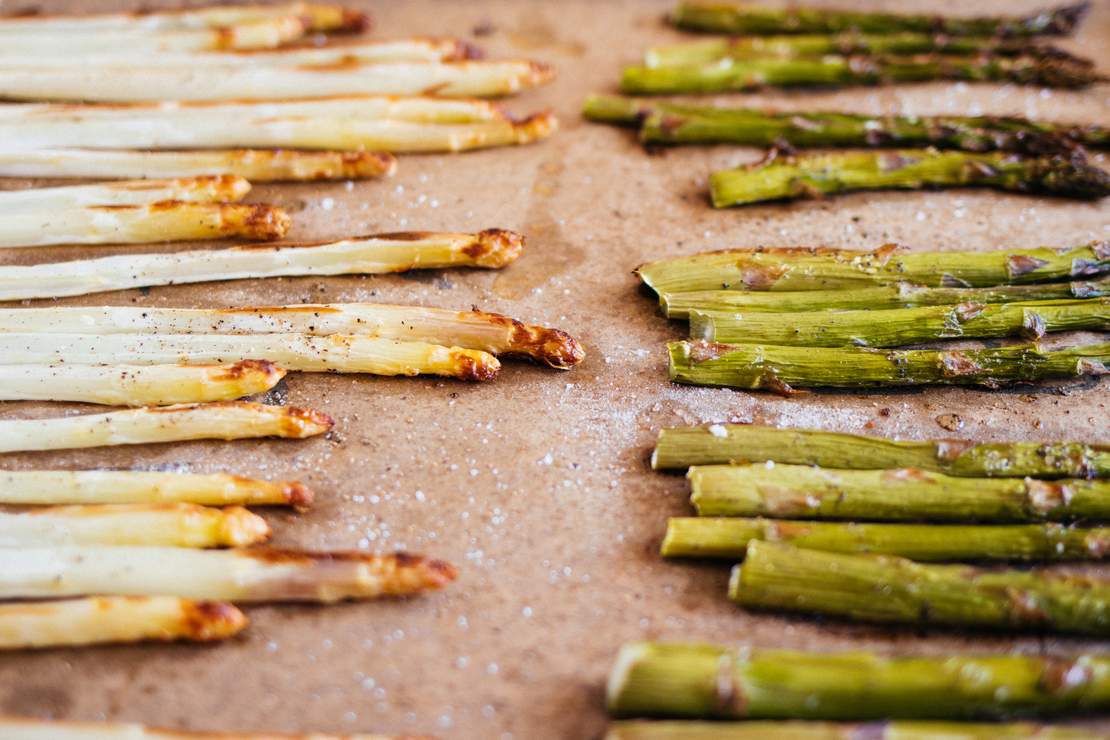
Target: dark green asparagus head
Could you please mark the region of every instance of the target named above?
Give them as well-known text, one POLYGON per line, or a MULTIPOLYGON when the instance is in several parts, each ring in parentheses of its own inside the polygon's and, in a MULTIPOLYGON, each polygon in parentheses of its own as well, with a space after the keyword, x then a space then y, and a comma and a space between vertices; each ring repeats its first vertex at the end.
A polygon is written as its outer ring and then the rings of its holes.
POLYGON ((1038 158, 1032 161, 1029 173, 1028 189, 1032 192, 1043 192, 1068 197, 1094 200, 1110 195, 1110 174, 1098 167, 1089 164, 1080 153, 1038 158))

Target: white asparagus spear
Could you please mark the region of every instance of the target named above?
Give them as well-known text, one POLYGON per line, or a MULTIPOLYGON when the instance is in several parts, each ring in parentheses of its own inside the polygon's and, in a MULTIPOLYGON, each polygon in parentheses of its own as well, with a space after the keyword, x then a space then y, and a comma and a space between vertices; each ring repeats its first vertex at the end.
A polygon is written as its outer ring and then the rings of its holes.
POLYGON ((176 100, 189 101, 249 100, 349 95, 432 95, 446 97, 488 97, 508 95, 546 83, 554 77, 550 67, 528 60, 440 62, 436 63, 411 63, 405 62, 353 65, 252 66, 204 67, 197 69, 177 69, 128 67, 64 68, 6 67, 0 75, 0 98, 19 100, 49 100, 127 102, 176 100))
MULTIPOLYGON (((231 637, 245 628, 249 622, 240 610, 228 603, 188 600, 170 596, 113 596, 68 599, 43 602, 0 604, 0 650, 9 650, 149 641, 213 641, 231 637)), ((32 736, 21 734, 21 722, 0 718, 0 735, 8 739, 32 736)), ((42 733, 32 737, 62 739, 65 735, 42 733)))
POLYGON ((237 237, 262 240, 273 240, 282 237, 288 230, 291 220, 287 212, 274 206, 236 203, 194 203, 175 201, 163 201, 147 205, 93 206, 52 212, 34 211, 15 213, 0 213, 0 248, 14 248, 68 244, 94 245, 144 243, 231 238, 237 237))
POLYGON ((307 509, 314 499, 314 491, 298 481, 270 481, 223 474, 198 474, 152 471, 85 470, 72 471, 54 470, 28 470, 24 471, 0 471, 0 503, 10 505, 166 504, 179 502, 212 506, 247 505, 288 505, 300 510, 307 509))
POLYGON ((116 29, 130 29, 147 32, 161 30, 219 28, 277 18, 294 17, 302 19, 308 29, 315 31, 363 31, 368 27, 369 19, 365 14, 339 4, 327 3, 293 2, 280 4, 244 4, 214 5, 190 9, 77 15, 41 15, 0 19, 0 32, 10 32, 14 34, 37 33, 48 30, 88 33, 116 29))
POLYGON ((0 547, 43 547, 53 545, 158 546, 196 548, 245 547, 269 540, 271 531, 265 519, 238 505, 222 509, 183 503, 169 504, 103 505, 82 505, 39 508, 25 513, 0 513, 0 547))
POLYGON ((269 358, 291 371, 365 373, 387 376, 428 374, 474 381, 493 380, 497 375, 501 365, 494 356, 482 351, 453 346, 353 335, 315 336, 295 333, 256 335, 178 335, 156 334, 142 335, 48 334, 0 333, 0 363, 12 365, 69 362, 91 365, 117 363, 140 365, 183 363, 192 364, 235 362, 259 358, 269 358))
POLYGON ((49 365, 0 365, 0 400, 68 401, 118 406, 162 406, 175 404, 233 400, 269 390, 285 376, 286 371, 267 361, 252 360, 229 365, 84 365, 65 363, 49 365))
POLYGON ((131 205, 142 205, 171 200, 200 203, 240 201, 250 190, 250 182, 243 177, 232 175, 216 175, 173 179, 124 181, 72 186, 0 191, 0 217, 30 211, 42 211, 55 212, 92 206, 131 205))
POLYGON ((54 450, 206 439, 226 440, 265 437, 303 438, 327 432, 335 423, 330 417, 316 410, 241 402, 203 403, 44 419, 14 420, 0 419, 0 452, 54 450))
POLYGON ((117 307, 65 307, 0 309, 0 333, 125 334, 211 334, 234 335, 298 333, 320 336, 336 334, 365 335, 464 347, 492 353, 525 356, 564 369, 580 362, 584 355, 576 341, 562 330, 526 324, 503 315, 475 310, 457 311, 427 307, 364 303, 340 303, 336 304, 306 304, 270 307, 240 307, 221 309, 186 309, 125 306, 117 307))
POLYGON ((41 149, 37 150, 0 151, 0 177, 67 178, 150 178, 187 177, 205 174, 237 175, 258 182, 375 178, 393 174, 396 168, 396 158, 385 152, 359 151, 309 151, 242 149, 229 150, 149 151, 81 149, 41 149))
POLYGON ((398 596, 441 588, 455 578, 455 569, 447 563, 404 553, 377 555, 358 552, 316 553, 260 548, 219 550, 155 547, 69 546, 48 548, 0 549, 0 598, 39 598, 106 594, 129 595, 163 595, 242 602, 307 601, 329 603, 347 599, 398 596))
POLYGON ((114 722, 77 722, 0 717, 0 734, 7 740, 433 740, 429 737, 405 736, 390 736, 364 733, 336 735, 322 733, 294 734, 237 732, 192 732, 148 727, 136 723, 114 722))
POLYGON ((292 16, 283 16, 216 28, 149 30, 126 28, 108 28, 88 33, 65 29, 50 28, 28 31, 9 28, 10 22, 0 20, 0 42, 9 58, 22 57, 22 65, 35 64, 40 55, 54 56, 64 52, 73 55, 112 53, 124 48, 135 56, 214 51, 273 49, 304 37, 306 29, 304 19, 292 16))
POLYGON ((524 237, 516 233, 492 228, 475 234, 422 232, 381 234, 321 244, 260 245, 217 250, 200 250, 161 254, 138 254, 26 266, 18 265, 0 266, 0 301, 68 296, 141 287, 253 278, 395 273, 416 269, 463 267, 498 269, 514 262, 524 249, 524 237))

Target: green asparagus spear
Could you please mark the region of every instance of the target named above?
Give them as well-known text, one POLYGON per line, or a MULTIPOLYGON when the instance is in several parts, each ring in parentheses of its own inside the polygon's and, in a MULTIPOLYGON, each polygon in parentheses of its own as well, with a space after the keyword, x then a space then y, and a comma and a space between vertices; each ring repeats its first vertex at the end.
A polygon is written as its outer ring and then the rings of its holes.
MULTIPOLYGON (((1026 478, 980 478, 951 476, 910 467, 878 470, 844 470, 785 464, 693 466, 687 474, 691 484, 691 502, 701 517, 761 516, 786 519, 807 518, 830 520, 917 521, 1017 523, 1021 522, 1110 521, 1110 481, 1071 478, 1049 481, 1026 478)), ((1067 456, 1066 445, 1017 444, 1025 458, 1034 462, 1044 452, 1042 470, 1060 458, 1069 469, 1078 458, 1067 456)), ((964 460, 997 462, 1007 458, 1004 445, 991 445, 989 452, 973 445, 951 461, 955 468, 964 460)), ((922 452, 925 458, 942 443, 889 443, 922 452)), ((1088 453, 1105 464, 1110 464, 1110 449, 1088 453)), ((857 438, 865 442, 886 442, 857 438)))
POLYGON ((713 290, 660 293, 660 304, 665 316, 674 319, 687 319, 693 310, 708 312, 764 311, 773 312, 803 312, 856 309, 889 309, 969 303, 1011 303, 1044 300, 1110 297, 1110 277, 1097 280, 978 288, 933 288, 907 283, 849 290, 827 290, 776 292, 713 290))
POLYGON ((935 657, 886 657, 864 652, 824 653, 727 647, 704 644, 640 642, 623 646, 612 668, 607 685, 607 707, 617 716, 759 719, 858 720, 881 719, 990 719, 1057 716, 1065 713, 1103 710, 1110 707, 1110 659, 1096 654, 1057 658, 1010 655, 950 655, 935 657))
POLYGON ((994 525, 872 524, 806 521, 776 521, 767 519, 683 517, 670 519, 661 548, 663 557, 703 557, 742 560, 751 541, 787 542, 798 547, 831 552, 893 555, 923 562, 950 562, 966 560, 1053 561, 1101 560, 1110 554, 1110 527, 1068 527, 1057 524, 994 525))
POLYGON ((658 293, 704 290, 809 291, 893 285, 906 281, 932 287, 982 287, 1012 284, 1025 284, 1110 274, 1110 241, 1099 241, 1080 247, 1059 250, 1046 248, 997 250, 982 252, 904 252, 892 244, 869 252, 828 248, 769 248, 721 250, 662 260, 641 265, 636 271, 642 281, 658 293))
POLYGON ((827 55, 818 57, 775 58, 771 57, 721 61, 700 66, 626 67, 620 80, 623 93, 645 95, 712 93, 750 90, 768 87, 836 87, 950 80, 978 82, 1007 82, 1048 87, 1077 89, 1104 81, 1105 77, 1085 61, 1063 56, 1036 56, 1004 57, 996 55, 956 56, 930 54, 910 56, 827 55))
POLYGON ((946 339, 1022 336, 1028 339, 1039 339, 1047 333, 1085 330, 1110 331, 1110 299, 1083 299, 1001 304, 964 303, 956 305, 877 310, 789 312, 709 312, 696 309, 689 313, 690 338, 719 342, 744 342, 796 346, 837 347, 896 347, 946 339))
POLYGON ((850 31, 877 34, 890 34, 902 32, 939 33, 954 36, 1006 36, 1067 35, 1075 29, 1089 8, 1089 1, 1045 10, 1025 16, 1009 17, 957 17, 858 12, 801 7, 779 10, 743 4, 716 3, 681 1, 670 20, 680 28, 696 31, 743 35, 797 34, 801 33, 828 34, 850 31))
POLYGON ((1110 581, 1043 570, 1008 570, 988 571, 960 565, 926 565, 893 556, 840 554, 806 549, 780 543, 753 541, 748 546, 744 564, 734 567, 729 589, 729 598, 746 607, 784 610, 843 617, 857 621, 1011 629, 1022 629, 1096 636, 1110 636, 1110 581))
POLYGON ((1058 152, 1081 146, 1092 148, 1110 148, 1110 128, 1097 125, 1047 123, 1012 117, 975 116, 872 116, 835 112, 774 112, 756 109, 682 104, 593 94, 584 103, 583 114, 588 119, 616 124, 640 127, 640 138, 647 144, 685 144, 726 143, 766 147, 783 144, 795 147, 854 147, 931 146, 970 151, 1005 150, 1036 154, 1058 152))
POLYGON ((1036 345, 964 350, 884 350, 869 348, 819 348, 681 341, 668 344, 671 381, 686 384, 769 390, 787 395, 797 387, 863 388, 932 385, 975 385, 994 389, 1008 384, 1056 378, 1069 378, 1107 375, 1110 361, 1110 342, 1042 352, 1036 345))
MULTIPOLYGON (((969 440, 904 441, 817 430, 789 429, 747 424, 715 424, 661 429, 651 460, 653 469, 685 469, 692 466, 719 465, 772 461, 785 464, 821 466, 830 469, 885 471, 889 469, 912 468, 966 478, 1110 478, 1110 444, 1091 444, 1080 442, 1031 442, 979 443, 969 440)), ((947 495, 960 498, 960 505, 966 505, 966 494, 954 487, 956 483, 937 479, 937 485, 952 487, 947 495)), ((774 475, 775 466, 764 466, 764 471, 750 471, 753 479, 774 475)), ((852 485, 855 495, 871 484, 860 481, 852 485)), ((799 516, 819 516, 816 510, 796 510, 799 516)), ((836 481, 837 492, 849 483, 845 477, 836 481)), ((750 510, 748 514, 772 515, 769 510, 750 510)), ((805 480, 800 487, 814 486, 815 480, 805 480)), ((781 477, 786 481, 798 473, 784 473, 781 477)), ((1067 492, 1079 504, 1078 491, 1067 492)), ((989 484, 983 483, 983 496, 988 496, 989 484)), ((834 471, 826 470, 817 475, 832 475, 834 471)), ((1090 516, 1085 508, 1076 515, 1090 516)), ((893 481, 885 480, 882 486, 889 487, 893 481)), ((914 478, 895 473, 895 478, 914 478)), ((914 497, 925 493, 914 490, 914 497)), ((1020 498, 1024 490, 1013 493, 1020 498)), ((1011 521, 1028 521, 1020 517, 1011 521)))
POLYGON ((620 721, 611 724, 604 740, 860 740, 864 737, 868 740, 942 740, 1091 740, 1094 736, 1090 731, 1066 726, 1050 726, 1025 723, 971 723, 909 722, 903 721, 862 724, 836 724, 824 722, 789 721, 704 722, 688 721, 620 721))
POLYGON ((710 178, 712 204, 717 208, 770 201, 818 198, 831 194, 864 190, 987 187, 1008 191, 1091 200, 1110 195, 1110 173, 1090 164, 1080 155, 1029 157, 1000 152, 974 153, 922 149, 879 152, 846 152, 782 156, 775 153, 763 161, 733 169, 714 172, 710 178))

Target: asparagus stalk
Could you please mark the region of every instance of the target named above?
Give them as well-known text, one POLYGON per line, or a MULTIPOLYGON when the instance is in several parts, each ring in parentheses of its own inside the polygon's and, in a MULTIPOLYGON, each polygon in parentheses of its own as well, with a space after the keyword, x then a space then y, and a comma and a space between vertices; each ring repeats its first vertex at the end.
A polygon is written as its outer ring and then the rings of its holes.
POLYGON ((592 95, 585 101, 583 112, 588 119, 622 125, 639 126, 641 140, 648 144, 683 144, 726 143, 768 147, 785 143, 794 147, 862 147, 925 146, 972 151, 1004 150, 1031 153, 1049 153, 1078 147, 1110 148, 1110 129, 1094 124, 1072 124, 1043 122, 1014 117, 972 116, 873 116, 836 112, 778 112, 749 108, 735 108, 639 100, 612 96, 592 95))
POLYGON ((260 4, 214 5, 182 10, 144 11, 128 13, 105 13, 72 16, 43 15, 8 17, 0 19, 0 32, 19 36, 40 34, 44 31, 93 34, 104 31, 121 29, 142 32, 204 28, 220 29, 240 24, 257 22, 274 18, 296 17, 302 20, 307 30, 319 32, 353 32, 366 30, 371 22, 366 14, 338 4, 305 2, 292 2, 280 4, 260 4))
POLYGON ((105 505, 85 505, 50 507, 19 514, 0 513, 0 547, 32 547, 50 545, 164 546, 198 548, 227 547, 245 547, 269 540, 271 531, 265 519, 237 506, 224 509, 207 508, 193 504, 177 503, 173 504, 105 505))
POLYGON ((10 248, 66 244, 99 245, 218 239, 238 237, 259 240, 273 240, 284 236, 292 221, 286 210, 267 205, 215 203, 193 203, 170 200, 146 205, 118 205, 94 206, 51 212, 34 211, 0 214, 0 248, 10 248))
POLYGON ((333 334, 321 337, 292 333, 247 336, 214 334, 199 335, 152 334, 148 335, 44 334, 0 334, 0 363, 11 365, 69 362, 94 365, 118 362, 139 365, 152 365, 173 363, 196 364, 232 361, 239 362, 260 357, 271 357, 286 369, 294 371, 364 373, 391 376, 434 375, 472 381, 494 380, 501 366, 495 356, 482 351, 415 341, 410 342, 369 336, 333 334))
POLYGON ((163 180, 139 180, 88 185, 8 191, 0 191, 0 215, 7 216, 33 211, 53 212, 99 206, 119 206, 146 205, 169 200, 197 203, 232 202, 241 200, 250 190, 250 183, 244 178, 233 175, 222 175, 163 180))
MULTIPOLYGON (((231 604, 205 601, 198 602, 167 596, 133 597, 110 596, 73 599, 35 603, 0 604, 0 650, 9 650, 148 641, 211 641, 229 638, 243 630, 249 624, 246 616, 231 604)), ((14 732, 9 721, 0 720, 0 731, 10 738, 22 736, 7 733, 14 732)))
POLYGON ((526 324, 502 315, 475 310, 460 312, 425 307, 362 303, 341 304, 303 304, 273 307, 241 307, 222 309, 193 309, 106 307, 0 309, 0 334, 11 332, 111 334, 201 334, 244 335, 298 333, 314 336, 338 334, 365 335, 393 339, 458 345, 498 355, 514 355, 528 357, 557 368, 569 368, 584 359, 584 353, 574 338, 560 330, 526 324))
POLYGON ((859 152, 772 157, 751 165, 712 173, 710 180, 712 203, 717 208, 769 201, 817 198, 830 194, 864 190, 941 188, 948 187, 990 187, 998 190, 1090 200, 1099 199, 1110 193, 1110 174, 1088 163, 1080 155, 1027 157, 1004 153, 939 152, 932 150, 901 150, 890 152, 859 152))
POLYGON ((1060 378, 1097 377, 1107 374, 1110 361, 1110 343, 1084 345, 1057 350, 1042 350, 1034 345, 962 350, 884 350, 865 348, 806 348, 769 345, 737 345, 684 341, 669 343, 670 379, 677 383, 768 390, 788 395, 797 387, 863 388, 932 385, 974 385, 994 389, 1010 384, 1060 378))
POLYGON ((642 642, 623 645, 612 668, 607 687, 607 705, 616 715, 729 719, 999 719, 1014 716, 1059 716, 1070 712, 1100 710, 1110 704, 1110 661, 1096 653, 1064 658, 1011 655, 950 655, 938 657, 885 657, 865 652, 819 653, 727 647, 703 644, 642 642))
POLYGON ((447 563, 404 553, 375 555, 359 552, 316 553, 260 548, 221 550, 200 550, 166 547, 138 547, 72 546, 49 548, 0 549, 0 592, 3 598, 39 598, 107 594, 130 595, 163 595, 244 602, 305 601, 328 603, 349 599, 363 599, 407 595, 441 588, 455 579, 456 569, 447 563))
POLYGON ((1041 11, 1025 16, 995 17, 961 17, 845 11, 802 7, 781 10, 758 7, 745 4, 711 3, 682 0, 671 16, 671 21, 679 27, 689 30, 742 35, 794 34, 803 33, 828 34, 850 32, 889 34, 901 32, 938 33, 953 36, 1008 36, 1067 35, 1075 29, 1089 8, 1089 2, 1081 2, 1041 11))
POLYGON ((81 722, 11 718, 0 718, 0 731, 12 740, 59 740, 64 735, 65 740, 423 740, 415 736, 392 736, 362 733, 337 735, 313 732, 308 734, 287 734, 236 732, 231 733, 209 732, 195 732, 148 727, 136 723, 114 722, 81 722))
POLYGON ((271 406, 241 402, 226 402, 139 409, 107 413, 46 419, 0 420, 0 452, 54 450, 206 439, 227 440, 266 437, 278 437, 299 439, 326 433, 335 422, 323 413, 309 409, 271 406))
MULTIPOLYGON (((952 56, 931 54, 911 56, 849 56, 827 55, 819 57, 779 58, 774 57, 722 61, 699 66, 675 66, 659 67, 631 66, 624 69, 620 85, 623 93, 646 95, 712 93, 753 90, 768 87, 836 87, 945 80, 984 82, 1004 82, 1060 88, 1082 88, 1107 79, 1085 61, 1067 57, 1023 56, 1019 57, 987 56, 952 56)), ((0 91, 13 98, 35 97, 34 90, 45 90, 45 83, 19 78, 8 84, 0 84, 0 91)), ((59 83, 51 76, 53 96, 39 93, 41 97, 58 97, 59 83)))
POLYGON ((119 406, 154 406, 232 400, 270 390, 285 376, 286 371, 267 361, 246 361, 231 365, 196 366, 176 365, 120 365, 98 366, 67 364, 45 365, 0 365, 0 400, 32 400, 80 402, 119 406))
POLYGON ((1021 738, 1034 738, 1038 740, 1090 740, 1090 731, 1064 726, 1050 726, 1025 723, 961 723, 896 721, 864 724, 835 724, 823 722, 788 721, 751 721, 731 723, 686 721, 621 721, 610 724, 605 740, 856 740, 863 737, 873 740, 992 740, 1015 740, 1021 738))
POLYGON ((375 178, 394 174, 397 159, 387 152, 357 151, 304 151, 243 149, 202 151, 146 151, 79 149, 36 149, 0 152, 0 176, 38 178, 149 178, 188 177, 209 173, 241 176, 255 182, 298 181, 375 178))
POLYGON ((752 541, 784 542, 799 547, 837 553, 870 553, 899 556, 922 562, 937 562, 970 560, 1051 561, 1100 560, 1110 554, 1110 527, 1067 527, 1057 524, 1001 525, 866 524, 805 521, 772 521, 765 518, 670 518, 660 552, 665 557, 702 557, 741 560, 752 541))
POLYGON ((972 303, 990 304, 1065 299, 1110 298, 1110 278, 1104 277, 1097 280, 1021 285, 1007 285, 985 288, 934 288, 906 283, 848 290, 825 290, 776 292, 713 290, 660 293, 659 298, 664 315, 673 319, 688 319, 691 311, 716 312, 758 311, 781 312, 807 312, 854 309, 892 309, 972 303))
POLYGON ((293 276, 396 273, 416 269, 463 267, 498 269, 514 262, 523 251, 524 237, 513 232, 492 228, 475 234, 419 232, 374 235, 329 243, 252 247, 178 252, 170 254, 140 254, 28 266, 16 265, 0 266, 0 301, 66 296, 152 286, 254 278, 293 276))
MULTIPOLYGON (((700 516, 766 516, 770 517, 892 521, 999 522, 1031 522, 1085 520, 1110 521, 1110 481, 1074 479, 1048 481, 1031 478, 983 478, 954 476, 910 467, 875 470, 824 469, 801 465, 769 463, 757 465, 712 465, 691 467, 688 473, 692 492, 691 501, 700 516)), ((953 459, 950 455, 942 466, 960 468, 965 460, 976 463, 962 472, 990 474, 997 464, 1012 459, 1004 445, 964 446, 956 442, 956 449, 966 450, 953 459)), ((1072 457, 1067 444, 1041 446, 1020 442, 1020 454, 1030 461, 1043 454, 1044 463, 1031 470, 1019 462, 1018 472, 1051 472, 1052 468, 1073 470, 1083 455, 1072 457)), ((862 441, 856 451, 877 447, 879 455, 919 454, 923 461, 929 460, 931 443, 903 443, 857 438, 846 441, 848 447, 862 441)), ((835 453, 838 435, 826 435, 827 453, 835 453)), ((803 431, 794 436, 807 442, 818 441, 803 431)), ((1107 463, 1107 450, 1092 452, 1107 463)), ((850 454, 839 459, 851 464, 850 454)), ((1003 465, 1002 474, 1012 473, 1003 465)))
MULTIPOLYGON (((836 469, 880 470, 906 468, 943 473, 949 476, 977 478, 1010 477, 1067 478, 1110 478, 1110 445, 1078 442, 1030 442, 980 443, 970 440, 903 441, 816 430, 788 429, 746 424, 714 424, 706 426, 661 429, 652 458, 654 469, 683 469, 693 466, 771 461, 836 469)), ((766 466, 765 473, 752 471, 753 475, 773 475, 774 467, 766 466)), ((882 485, 887 486, 893 482, 887 479, 882 485)))
POLYGON ((1039 339, 1047 333, 1085 330, 1110 331, 1110 299, 1082 299, 999 304, 965 303, 956 305, 877 310, 820 311, 783 313, 760 311, 739 313, 710 312, 694 309, 689 314, 690 336, 696 339, 719 342, 763 342, 779 345, 833 347, 895 347, 946 339, 1023 336, 1028 339, 1039 339))
POLYGON ((749 544, 743 565, 734 567, 729 589, 730 599, 746 607, 789 610, 843 617, 858 621, 1010 629, 1031 629, 1048 632, 1103 636, 1110 634, 1110 581, 1043 571, 983 571, 960 565, 924 565, 892 556, 839 554, 799 548, 779 543, 754 541, 749 544))
POLYGON ((891 244, 869 252, 828 248, 768 248, 720 250, 648 263, 635 270, 642 281, 658 293, 727 289, 767 291, 803 291, 869 287, 877 285, 896 285, 905 281, 932 287, 979 287, 1040 282, 1110 274, 1110 242, 1099 241, 1068 249, 1013 249, 978 252, 906 252, 891 244))
POLYGON ((224 474, 196 474, 138 471, 92 470, 65 471, 56 470, 0 471, 0 503, 11 505, 120 505, 127 504, 166 505, 183 503, 213 506, 279 505, 307 509, 314 500, 314 492, 302 483, 294 481, 268 481, 224 474))

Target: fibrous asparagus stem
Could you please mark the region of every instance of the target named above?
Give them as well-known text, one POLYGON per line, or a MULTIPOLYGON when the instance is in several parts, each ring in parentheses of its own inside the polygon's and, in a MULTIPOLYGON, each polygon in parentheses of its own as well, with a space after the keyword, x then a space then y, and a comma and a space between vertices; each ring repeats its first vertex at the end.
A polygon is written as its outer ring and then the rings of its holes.
POLYGON ((696 105, 595 95, 587 99, 582 113, 589 119, 640 128, 640 137, 646 144, 682 144, 727 143, 767 147, 784 144, 794 147, 858 147, 925 146, 972 151, 1004 150, 1031 153, 1050 153, 1082 146, 1090 148, 1110 148, 1110 129, 1097 125, 1053 123, 1014 117, 969 116, 874 116, 837 112, 779 112, 757 109, 696 105))
POLYGON ((1022 285, 1007 285, 985 288, 935 288, 907 283, 901 283, 885 286, 855 288, 851 290, 827 290, 772 292, 736 290, 709 290, 660 293, 659 298, 664 315, 673 319, 687 319, 692 310, 711 312, 759 311, 782 312, 805 312, 856 309, 889 309, 973 303, 991 304, 1046 300, 1110 297, 1110 277, 1096 280, 1022 285))
MULTIPOLYGON (((743 424, 713 424, 705 426, 661 429, 652 458, 654 469, 684 469, 691 466, 718 465, 769 461, 834 469, 882 470, 908 468, 944 473, 950 476, 978 478, 991 477, 1090 478, 1110 477, 1110 445, 1079 442, 1032 442, 978 443, 972 440, 954 440, 904 441, 817 430, 789 429, 743 424)), ((766 475, 773 475, 774 468, 765 465, 766 475)))
POLYGON ((523 251, 524 237, 498 228, 473 234, 418 232, 375 235, 326 243, 188 251, 169 254, 139 254, 27 266, 0 266, 0 300, 12 300, 77 295, 139 287, 238 279, 289 276, 392 273, 416 269, 433 269, 454 267, 501 268, 515 261, 523 251))
MULTIPOLYGON (((1020 84, 1064 88, 1082 88, 1106 79, 1087 62, 1066 57, 1024 56, 1019 57, 922 55, 912 56, 848 56, 827 55, 818 57, 775 58, 771 57, 721 61, 699 66, 625 67, 620 85, 623 93, 646 95, 712 93, 753 90, 768 87, 836 87, 944 80, 1013 82, 1020 84)), ((14 89, 24 80, 17 80, 15 84, 0 84, 0 93, 14 89)), ((10 97, 25 97, 28 95, 8 93, 10 97)))
POLYGON ((763 291, 803 291, 869 287, 879 285, 896 285, 906 281, 931 287, 981 287, 1033 283, 1110 274, 1110 242, 1098 241, 1080 247, 1060 249, 1041 248, 996 250, 980 252, 907 252, 892 244, 872 251, 849 250, 830 248, 766 248, 721 250, 662 260, 641 265, 636 271, 642 281, 658 293, 729 289, 763 291))
POLYGON ((1090 7, 1087 1, 1041 11, 1025 16, 997 17, 964 17, 841 11, 843 10, 799 7, 782 10, 720 2, 712 3, 683 0, 671 16, 672 23, 689 30, 742 35, 753 35, 813 33, 822 34, 849 32, 888 34, 906 31, 925 33, 941 33, 953 36, 1021 36, 1069 34, 1074 30, 1090 7))
MULTIPOLYGON (((1001 522, 1060 522, 1076 520, 1110 521, 1110 481, 1069 478, 1050 481, 1031 478, 992 478, 962 477, 914 468, 875 470, 828 469, 801 465, 770 463, 747 465, 701 465, 690 467, 691 501, 701 516, 763 516, 786 519, 799 518, 888 521, 1001 522)), ((853 463, 852 446, 857 453, 873 447, 882 456, 917 455, 927 462, 931 450, 949 443, 902 443, 860 438, 844 441, 839 461, 853 463)), ((1082 457, 1068 454, 1081 445, 1043 445, 1020 443, 1019 456, 1033 463, 1042 454, 1042 464, 1024 472, 1050 472, 1056 459, 1063 463, 1058 467, 1073 470, 1082 457)), ((979 463, 998 464, 1009 459, 1005 445, 959 447, 963 452, 938 466, 958 468, 966 461, 975 463, 962 472, 988 474, 997 468, 981 468, 979 463)), ((802 440, 802 448, 792 453, 806 455, 807 432, 792 435, 802 440)), ((821 456, 832 458, 838 439, 828 439, 829 445, 821 456)), ((1110 462, 1106 449, 1092 453, 1105 463, 1110 462)))
POLYGON ((719 342, 745 342, 795 346, 843 347, 896 347, 947 339, 1021 336, 1030 339, 1039 339, 1047 333, 1084 330, 1101 331, 1110 330, 1110 299, 1081 299, 999 304, 965 303, 956 305, 874 310, 818 311, 786 313, 759 311, 741 313, 693 310, 689 314, 690 336, 695 339, 719 342))
MULTIPOLYGON (((189 600, 166 596, 134 597, 110 596, 0 605, 0 650, 10 650, 96 644, 178 640, 211 641, 231 637, 246 627, 249 621, 236 607, 226 603, 189 600)), ((8 738, 22 736, 9 734, 0 719, 0 731, 8 738)))
POLYGON ((743 565, 734 567, 729 590, 730 598, 743 606, 837 616, 857 621, 1027 630, 1103 636, 1110 634, 1110 581, 1046 571, 981 571, 966 565, 921 565, 907 559, 878 555, 852 555, 804 549, 781 543, 754 541, 749 544, 743 565))
POLYGON ((1100 560, 1110 554, 1110 527, 1068 527, 1057 524, 997 525, 873 524, 806 521, 777 521, 768 519, 687 517, 670 519, 660 553, 665 557, 703 557, 742 560, 751 541, 785 542, 800 547, 831 552, 895 555, 923 562, 974 560, 1049 561, 1100 560))
POLYGON ((704 644, 643 642, 624 645, 609 675, 607 695, 609 709, 619 716, 712 718, 719 719, 933 719, 1004 718, 1012 716, 1054 716, 1069 712, 1099 710, 1110 704, 1110 660, 1096 654, 1057 658, 1010 655, 948 655, 937 657, 884 657, 867 652, 819 653, 727 647, 704 644))
POLYGON ((713 205, 718 208, 769 201, 817 198, 832 194, 864 190, 905 189, 916 190, 930 187, 988 187, 1005 191, 1092 200, 1110 195, 1110 174, 1078 156, 1049 156, 1029 157, 997 152, 980 153, 926 150, 900 150, 885 152, 848 152, 771 157, 755 164, 711 173, 710 184, 713 205))
POLYGON ((706 722, 673 720, 669 721, 619 721, 610 724, 605 740, 856 740, 861 737, 876 740, 1008 740, 1031 738, 1038 740, 1090 740, 1090 731, 1071 727, 1024 723, 970 723, 897 721, 860 724, 836 724, 824 722, 784 721, 706 722))
POLYGON ((1110 343, 1085 345, 1056 350, 1042 350, 1034 345, 962 350, 884 350, 868 348, 808 348, 770 345, 749 345, 683 341, 669 343, 670 379, 678 383, 767 390, 787 394, 800 387, 862 388, 931 385, 973 385, 996 388, 1009 384, 1059 378, 1096 377, 1110 373, 1110 343))

